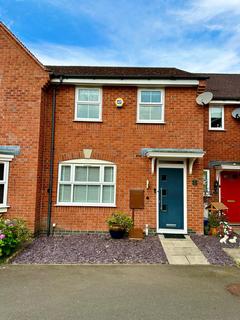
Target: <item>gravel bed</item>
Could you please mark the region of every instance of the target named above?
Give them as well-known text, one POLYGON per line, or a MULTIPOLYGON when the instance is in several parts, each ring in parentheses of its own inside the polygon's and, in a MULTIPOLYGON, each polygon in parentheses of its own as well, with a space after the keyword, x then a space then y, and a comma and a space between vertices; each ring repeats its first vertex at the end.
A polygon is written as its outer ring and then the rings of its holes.
POLYGON ((40 237, 35 239, 32 244, 16 257, 12 262, 14 264, 62 264, 66 263, 77 264, 124 264, 142 263, 147 264, 160 263, 158 264, 168 263, 163 249, 157 236, 149 236, 142 240, 130 240, 126 239, 116 240, 112 239, 108 234, 81 234, 79 235, 70 235, 49 237, 40 237))
POLYGON ((191 238, 202 252, 211 264, 218 265, 227 265, 231 266, 236 264, 235 263, 223 250, 223 248, 239 248, 239 246, 240 240, 238 236, 237 243, 235 244, 221 244, 218 237, 202 235, 191 235, 191 238))

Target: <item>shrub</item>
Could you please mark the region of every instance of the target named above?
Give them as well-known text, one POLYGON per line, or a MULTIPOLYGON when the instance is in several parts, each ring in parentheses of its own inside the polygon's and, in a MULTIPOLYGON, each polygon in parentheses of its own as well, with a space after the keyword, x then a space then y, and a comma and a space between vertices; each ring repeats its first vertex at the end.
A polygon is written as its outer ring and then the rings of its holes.
POLYGON ((123 229, 127 231, 129 231, 133 226, 133 221, 131 217, 123 212, 117 211, 119 212, 114 212, 107 220, 108 225, 110 228, 114 226, 119 226, 123 229))
POLYGON ((24 242, 30 239, 31 235, 29 231, 26 226, 24 221, 20 219, 12 219, 12 220, 0 218, 0 257, 3 257, 8 256, 13 252, 24 242))

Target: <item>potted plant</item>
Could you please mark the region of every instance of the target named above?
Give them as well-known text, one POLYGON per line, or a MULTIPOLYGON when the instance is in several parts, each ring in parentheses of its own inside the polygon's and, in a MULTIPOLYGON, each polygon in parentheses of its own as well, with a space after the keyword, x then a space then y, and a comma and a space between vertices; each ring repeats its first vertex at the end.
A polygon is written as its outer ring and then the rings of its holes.
POLYGON ((120 211, 116 212, 114 212, 107 220, 108 225, 109 227, 109 231, 112 238, 117 239, 122 239, 126 232, 128 232, 133 226, 133 221, 131 217, 125 213, 120 211))
POLYGON ((210 230, 210 234, 215 236, 216 235, 218 234, 218 229, 220 222, 220 220, 218 212, 212 212, 210 213, 209 214, 208 219, 208 223, 210 230))

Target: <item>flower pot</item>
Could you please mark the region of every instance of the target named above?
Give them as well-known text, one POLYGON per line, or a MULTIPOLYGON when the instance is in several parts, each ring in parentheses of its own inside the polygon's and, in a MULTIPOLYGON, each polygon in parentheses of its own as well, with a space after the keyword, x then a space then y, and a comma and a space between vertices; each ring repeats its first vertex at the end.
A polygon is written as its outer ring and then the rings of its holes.
POLYGON ((109 232, 112 238, 115 239, 120 239, 124 237, 126 230, 119 226, 112 226, 109 230, 109 232))
POLYGON ((215 236, 218 234, 218 227, 210 227, 210 235, 215 236))

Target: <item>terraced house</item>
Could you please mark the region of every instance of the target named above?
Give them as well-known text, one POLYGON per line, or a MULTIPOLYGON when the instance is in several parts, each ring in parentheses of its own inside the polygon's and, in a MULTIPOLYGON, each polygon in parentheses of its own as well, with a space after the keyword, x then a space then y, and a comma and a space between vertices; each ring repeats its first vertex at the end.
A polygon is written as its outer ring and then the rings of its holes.
POLYGON ((106 218, 114 211, 119 210, 131 213, 129 202, 130 190, 138 190, 143 198, 144 207, 135 210, 135 224, 143 228, 147 225, 158 233, 203 233, 204 205, 210 201, 223 201, 229 209, 228 214, 230 223, 240 224, 240 146, 239 142, 240 122, 231 113, 240 106, 240 75, 222 74, 196 74, 173 68, 149 68, 121 67, 43 66, 4 25, 0 23, 0 108, 1 112, 0 143, 0 213, 9 217, 20 217, 26 220, 32 231, 50 232, 53 222, 59 231, 106 231, 106 218), (214 96, 209 105, 201 106, 196 103, 196 96, 205 91, 211 91, 214 96))

